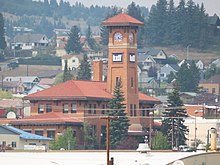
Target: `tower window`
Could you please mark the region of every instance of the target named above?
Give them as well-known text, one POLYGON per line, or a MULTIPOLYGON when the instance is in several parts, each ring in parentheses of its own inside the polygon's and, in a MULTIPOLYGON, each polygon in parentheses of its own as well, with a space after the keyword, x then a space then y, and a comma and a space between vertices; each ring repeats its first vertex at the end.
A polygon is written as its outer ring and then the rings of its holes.
POLYGON ((136 104, 134 104, 134 116, 138 115, 136 113, 136 104))
POLYGON ((134 87, 133 81, 133 77, 131 77, 131 87, 134 87))
POLYGON ((119 81, 119 77, 116 77, 116 83, 117 85, 119 81))
POLYGON ((130 116, 134 115, 133 114, 133 106, 134 105, 130 104, 130 116))

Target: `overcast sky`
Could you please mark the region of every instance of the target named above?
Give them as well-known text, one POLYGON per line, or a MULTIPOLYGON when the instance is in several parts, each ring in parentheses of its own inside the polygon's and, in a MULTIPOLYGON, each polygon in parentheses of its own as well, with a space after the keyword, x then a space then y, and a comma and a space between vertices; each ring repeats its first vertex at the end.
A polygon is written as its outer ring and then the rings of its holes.
MULTIPOLYGON (((65 0, 68 1, 72 4, 74 4, 76 1, 81 2, 86 6, 96 5, 101 6, 103 5, 108 6, 114 6, 114 5, 126 8, 129 4, 133 1, 137 4, 141 6, 144 6, 150 8, 152 4, 156 4, 157 0, 65 0)), ((220 0, 192 0, 196 3, 197 3, 201 5, 202 1, 203 2, 207 13, 210 15, 213 15, 215 12, 219 17, 220 15, 220 0)), ((179 2, 179 0, 174 0, 176 6, 179 2)), ((187 1, 189 0, 185 0, 187 1)))

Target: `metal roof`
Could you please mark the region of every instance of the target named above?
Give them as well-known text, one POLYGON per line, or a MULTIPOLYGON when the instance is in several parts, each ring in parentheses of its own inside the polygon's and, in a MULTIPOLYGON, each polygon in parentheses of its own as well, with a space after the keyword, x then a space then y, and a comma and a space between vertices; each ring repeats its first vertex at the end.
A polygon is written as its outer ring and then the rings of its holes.
POLYGON ((49 138, 38 135, 32 134, 16 128, 11 126, 4 125, 0 125, 0 127, 1 127, 15 133, 16 134, 20 135, 20 139, 21 138, 25 140, 52 140, 52 138, 49 138))

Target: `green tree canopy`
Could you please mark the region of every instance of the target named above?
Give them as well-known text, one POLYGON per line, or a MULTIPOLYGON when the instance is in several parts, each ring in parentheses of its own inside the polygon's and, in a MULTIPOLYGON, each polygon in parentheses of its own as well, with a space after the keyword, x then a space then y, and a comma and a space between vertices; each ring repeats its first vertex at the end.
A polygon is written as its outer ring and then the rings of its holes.
POLYGON ((155 150, 163 150, 168 149, 170 148, 168 143, 167 136, 162 133, 163 132, 158 131, 154 137, 153 136, 152 143, 152 148, 155 150))
POLYGON ((91 80, 91 68, 90 64, 88 60, 88 58, 86 54, 84 54, 83 59, 81 62, 80 67, 79 65, 79 69, 77 77, 78 80, 91 80))
POLYGON ((65 63, 63 77, 63 82, 70 80, 74 79, 73 78, 73 76, 70 72, 69 68, 68 67, 67 60, 65 60, 65 63))
POLYGON ((69 34, 69 38, 66 45, 65 44, 65 49, 67 53, 78 53, 82 52, 82 46, 80 42, 80 31, 78 27, 77 26, 73 26, 71 29, 70 33, 69 34))
POLYGON ((50 144, 50 149, 54 150, 58 150, 62 148, 64 148, 66 150, 71 150, 75 149, 76 141, 76 137, 74 135, 73 129, 70 127, 68 127, 63 133, 63 134, 58 137, 58 140, 54 141, 53 140, 50 144))
POLYGON ((4 23, 4 19, 2 13, 0 13, 0 49, 4 49, 3 50, 5 49, 7 45, 6 46, 5 36, 4 23))
POLYGON ((181 66, 178 72, 177 73, 177 81, 180 87, 180 91, 185 92, 196 92, 198 90, 198 86, 200 78, 200 74, 199 70, 196 65, 194 61, 185 61, 181 66))
POLYGON ((116 84, 115 89, 114 87, 113 97, 110 101, 109 103, 109 107, 110 111, 109 116, 115 117, 119 117, 118 118, 117 120, 111 120, 110 125, 110 143, 112 148, 115 148, 117 144, 119 144, 121 140, 122 140, 126 137, 128 133, 129 121, 128 117, 126 116, 125 109, 125 105, 123 104, 124 100, 125 100, 123 91, 122 90, 122 82, 120 77, 119 80, 116 84))
POLYGON ((168 140, 169 146, 173 148, 174 146, 178 147, 180 145, 185 144, 186 138, 187 140, 186 135, 188 132, 187 126, 184 125, 185 117, 187 117, 187 114, 186 109, 182 108, 183 104, 182 100, 180 99, 179 90, 178 86, 176 85, 173 92, 169 94, 168 100, 169 106, 163 113, 162 128, 161 130, 163 134, 167 136, 168 140))
POLYGON ((98 46, 94 38, 93 39, 91 28, 89 24, 86 35, 86 41, 89 47, 93 50, 97 51, 98 50, 98 46))

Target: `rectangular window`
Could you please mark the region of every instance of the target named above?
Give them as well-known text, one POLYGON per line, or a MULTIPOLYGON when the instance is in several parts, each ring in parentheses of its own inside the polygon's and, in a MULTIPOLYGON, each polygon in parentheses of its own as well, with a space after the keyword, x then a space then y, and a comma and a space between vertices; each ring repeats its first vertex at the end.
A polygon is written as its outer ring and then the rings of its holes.
POLYGON ((134 104, 134 116, 138 115, 136 113, 136 104, 134 104))
POLYGON ((133 106, 134 105, 130 104, 130 116, 134 115, 133 114, 133 106))
POLYGON ((116 83, 117 85, 119 81, 119 77, 116 77, 116 83))
POLYGON ((89 104, 89 108, 88 113, 91 114, 92 112, 92 104, 89 104))
POLYGON ((131 87, 134 87, 133 81, 134 81, 132 76, 131 79, 131 87))
POLYGON ((11 145, 12 145, 12 148, 16 148, 16 142, 13 141, 11 145))
POLYGON ((142 116, 145 116, 145 108, 142 108, 142 116))
POLYGON ((2 144, 3 147, 7 146, 6 145, 6 141, 3 141, 2 144))
POLYGON ((212 88, 212 94, 215 94, 215 88, 212 88))
POLYGON ((25 132, 32 133, 32 131, 30 130, 24 130, 25 132))
POLYGON ((35 134, 38 135, 43 136, 43 130, 35 130, 35 134))
POLYGON ((122 55, 123 57, 122 53, 113 53, 112 56, 112 61, 115 62, 122 62, 122 55))
POLYGON ((38 104, 38 113, 44 113, 44 105, 42 104, 38 104))
POLYGON ((68 113, 68 104, 63 104, 63 113, 68 113))
POLYGON ((101 114, 105 114, 105 105, 103 103, 102 108, 101 114))
POLYGON ((71 113, 76 113, 77 111, 77 106, 74 102, 72 105, 71 103, 71 113))
POLYGON ((52 112, 52 105, 50 104, 46 104, 46 110, 47 114, 48 112, 52 112))
POLYGON ((93 114, 96 114, 96 104, 94 104, 93 114))
POLYGON ((55 130, 47 130, 47 137, 49 138, 53 138, 54 140, 55 136, 55 130))

